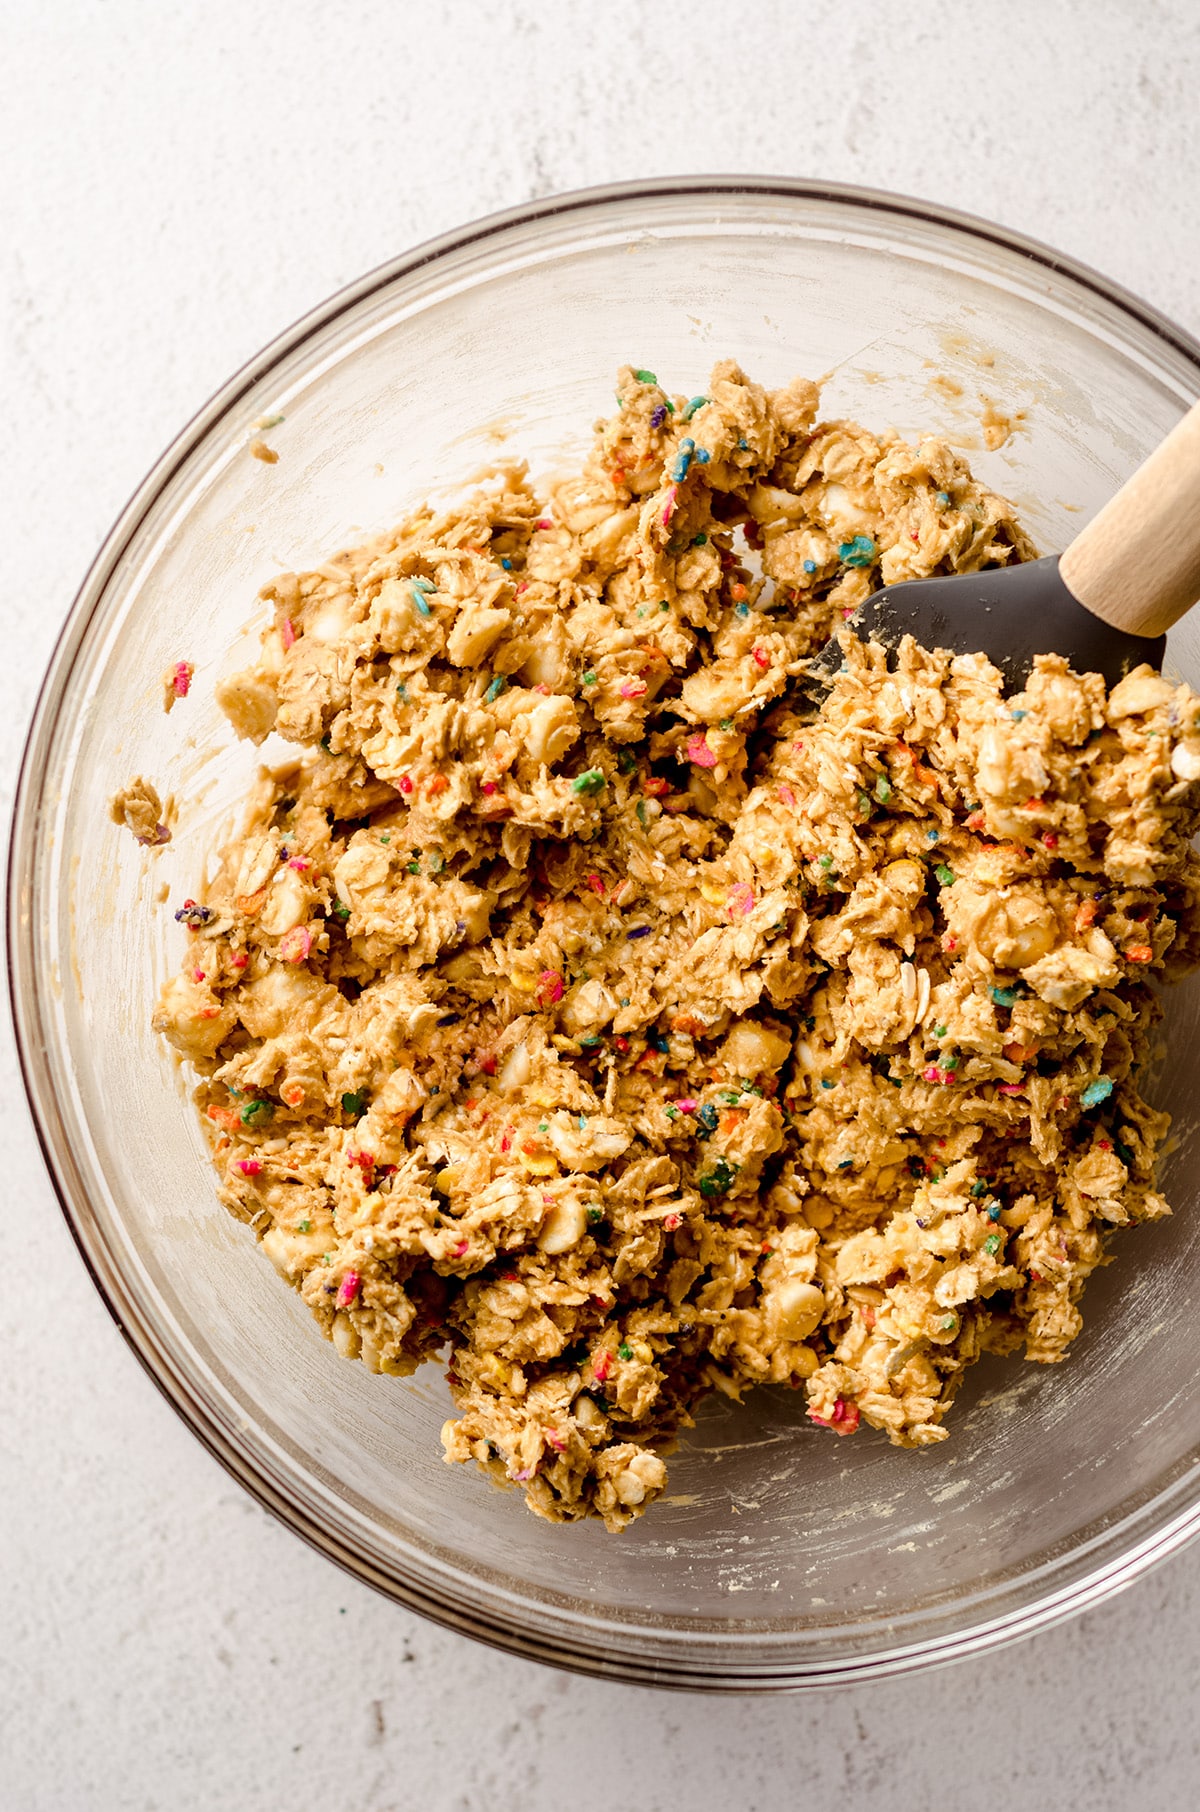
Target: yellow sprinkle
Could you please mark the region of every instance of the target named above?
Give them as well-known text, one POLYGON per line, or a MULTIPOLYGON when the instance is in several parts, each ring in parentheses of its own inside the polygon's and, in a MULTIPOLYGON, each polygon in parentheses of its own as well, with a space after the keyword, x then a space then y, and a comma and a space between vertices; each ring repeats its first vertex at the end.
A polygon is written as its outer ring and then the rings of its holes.
POLYGON ((711 904, 723 906, 727 896, 727 890, 716 886, 708 882, 702 882, 700 888, 702 897, 711 904))

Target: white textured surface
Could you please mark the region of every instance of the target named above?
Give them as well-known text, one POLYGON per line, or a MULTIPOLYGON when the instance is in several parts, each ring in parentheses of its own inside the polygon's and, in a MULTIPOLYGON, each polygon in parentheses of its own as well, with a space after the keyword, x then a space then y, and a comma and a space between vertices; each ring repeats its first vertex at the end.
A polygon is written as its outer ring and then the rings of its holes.
MULTIPOLYGON (((0 753, 6 798, 38 677, 76 585, 111 519, 167 439, 230 371, 297 314, 390 254, 470 217, 558 189, 643 174, 720 169, 803 174, 891 187, 989 215, 1085 258, 1200 332, 1196 201, 1200 162, 1200 11, 1192 0, 980 0, 959 7, 699 0, 676 10, 645 4, 317 4, 315 0, 214 0, 156 8, 131 0, 7 0, 0 46, 4 367, 0 474, 6 557, 0 599, 0 753)), ((278 1527, 227 1480, 155 1394, 108 1319, 64 1232, 28 1124, 5 1031, 2 1063, 7 1235, 1 1331, 0 1804, 9 1812, 257 1812, 331 1802, 357 1812, 546 1809, 571 1802, 747 1812, 831 1802, 847 1808, 1070 1808, 1122 1812, 1136 1797, 1166 1812, 1195 1806, 1200 1779, 1200 1551, 1194 1549, 1086 1619, 981 1662, 910 1681, 771 1702, 668 1696, 573 1679, 512 1661, 427 1626, 350 1582, 278 1527)))

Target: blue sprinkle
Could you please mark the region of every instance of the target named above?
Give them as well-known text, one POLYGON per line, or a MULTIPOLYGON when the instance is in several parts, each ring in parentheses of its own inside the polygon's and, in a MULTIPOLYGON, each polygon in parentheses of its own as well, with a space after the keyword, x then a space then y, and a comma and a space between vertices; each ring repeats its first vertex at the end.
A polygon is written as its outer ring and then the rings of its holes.
POLYGON ((992 1202, 987 1208, 986 1212, 989 1219, 994 1223, 999 1221, 1002 1211, 1001 1205, 997 1202, 992 1202))
POLYGON ((657 430, 662 424, 666 417, 667 412, 665 404, 659 404, 653 409, 650 421, 650 425, 653 430, 657 430))
POLYGON ((683 420, 687 421, 703 406, 710 400, 706 397, 698 395, 691 398, 687 404, 683 414, 683 420))
POLYGON ((875 556, 875 543, 871 536, 863 535, 855 535, 851 541, 842 543, 839 547, 839 558, 848 566, 862 568, 871 565, 875 556))
POLYGON ((688 451, 681 450, 669 469, 669 476, 673 482, 680 483, 686 478, 692 454, 688 451))
POLYGON ((512 571, 512 561, 506 558, 501 558, 501 564, 504 570, 508 571, 512 571))
POLYGON ((695 1116, 698 1122, 710 1132, 716 1129, 719 1117, 717 1108, 711 1104, 706 1104, 698 1108, 695 1116))
POLYGON ((581 1131, 586 1129, 587 1123, 587 1117, 581 1114, 578 1119, 578 1127, 581 1131))
POLYGON ((710 462, 711 454, 707 449, 701 447, 696 449, 694 457, 697 464, 702 466, 710 462))
POLYGON ((629 931, 628 936, 629 941, 640 939, 651 934, 651 926, 640 926, 629 931))
POLYGON ((816 562, 810 559, 806 559, 803 563, 803 569, 806 573, 810 574, 816 571, 816 562))
POLYGON ((650 1042, 655 1050, 661 1054, 670 1055, 670 1043, 668 1038, 662 1034, 655 1034, 651 1036, 650 1042))
POLYGON ((496 701, 507 688, 507 677, 498 674, 491 682, 484 695, 484 702, 489 704, 496 701))
POLYGON ((433 581, 423 576, 415 576, 410 580, 410 584, 415 588, 424 592, 435 591, 436 587, 433 581))
POLYGON ((740 618, 746 619, 750 613, 749 605, 745 603, 741 603, 735 606, 735 614, 740 618))
POLYGON ((931 843, 936 843, 939 839, 939 832, 935 829, 931 829, 926 832, 926 840, 931 843))
POLYGON ((1024 719, 1027 714, 1023 709, 1013 709, 1010 714, 1013 721, 1020 721, 1024 719))
POLYGON ((1114 1083, 1106 1076, 1101 1076, 1082 1091, 1080 1098, 1081 1105, 1087 1110, 1104 1102, 1113 1093, 1114 1083))
POLYGON ((944 507, 948 505, 951 500, 949 494, 944 491, 938 491, 936 499, 938 504, 944 507))
POLYGON ((739 438, 738 445, 738 450, 748 450, 748 441, 744 438, 739 438))
POLYGON ((1019 997, 1017 990, 1008 988, 992 987, 990 991, 991 1000, 998 1005, 1010 1008, 1016 1004, 1019 997))
POLYGON ((847 1158, 847 1159, 839 1161, 837 1168, 840 1170, 851 1167, 853 1164, 853 1158, 847 1158))

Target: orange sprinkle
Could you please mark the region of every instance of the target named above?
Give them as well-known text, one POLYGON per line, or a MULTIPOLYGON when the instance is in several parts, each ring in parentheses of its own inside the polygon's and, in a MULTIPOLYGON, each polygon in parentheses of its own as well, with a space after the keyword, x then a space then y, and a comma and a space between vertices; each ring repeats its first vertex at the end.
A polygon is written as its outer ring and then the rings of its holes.
POLYGON ((1095 922, 1098 911, 1097 902, 1093 899, 1086 899, 1079 905, 1074 918, 1074 927, 1076 931, 1081 931, 1089 927, 1095 922))
POLYGON ((1126 947, 1124 954, 1126 959, 1133 962, 1145 963, 1153 960, 1153 951, 1150 945, 1133 945, 1126 947))
POLYGON ((252 894, 237 896, 235 900, 235 906, 242 915, 251 918, 257 916, 266 899, 266 888, 252 894))
POLYGON ((435 774, 429 780, 426 788, 427 796, 433 797, 448 789, 449 782, 445 775, 435 774))

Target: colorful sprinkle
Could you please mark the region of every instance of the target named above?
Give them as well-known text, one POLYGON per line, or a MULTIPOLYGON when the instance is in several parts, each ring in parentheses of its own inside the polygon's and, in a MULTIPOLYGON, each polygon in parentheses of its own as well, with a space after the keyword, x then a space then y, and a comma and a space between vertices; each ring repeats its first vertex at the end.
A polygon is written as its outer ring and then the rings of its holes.
POLYGON ((874 561, 876 549, 873 538, 866 535, 855 535, 852 540, 840 544, 838 551, 840 560, 846 565, 859 568, 867 567, 874 561))
POLYGON ((350 1270, 343 1274, 336 1296, 336 1304, 338 1308, 345 1308, 351 1305, 358 1294, 360 1286, 360 1278, 357 1272, 350 1270))
POLYGON ((707 404, 710 399, 705 396, 700 395, 690 398, 683 412, 682 419, 687 422, 699 409, 707 404))
POLYGON ((1110 1097, 1114 1089, 1114 1082, 1108 1076, 1101 1076, 1086 1086, 1080 1094, 1080 1103, 1083 1108, 1090 1109, 1101 1104, 1110 1097))
POLYGON ((640 367, 633 372, 633 377, 638 383, 647 384, 657 384, 658 380, 654 372, 640 367))
POLYGON ((313 941, 312 931, 307 926, 296 926, 284 934, 280 941, 278 948, 280 957, 285 961, 292 963, 299 963, 307 960, 313 941))
POLYGON ((1012 988, 1005 988, 993 986, 990 990, 990 997, 993 1003, 1002 1007, 1011 1008, 1017 1004, 1019 997, 1018 989, 1012 988))
POLYGON ((810 559, 807 559, 802 562, 802 566, 805 573, 810 575, 817 570, 816 562, 810 559))
POLYGON ((256 1158, 252 1158, 237 1161, 235 1167, 243 1176, 250 1177, 260 1174, 262 1169, 261 1161, 256 1158))
POLYGON ((653 409, 650 419, 650 425, 652 430, 656 430, 661 427, 666 417, 667 412, 665 404, 659 404, 653 409))
POLYGON ((243 1125, 254 1125, 260 1121, 265 1122, 270 1120, 274 1113, 274 1104, 264 1099, 256 1099, 245 1103, 239 1113, 239 1119, 243 1125))
POLYGON ((367 1103, 367 1094, 365 1090, 343 1093, 341 1097, 341 1105, 344 1112, 356 1118, 360 1118, 366 1111, 367 1103))
MULTIPOLYGON (((193 664, 185 661, 180 661, 173 667, 171 683, 175 695, 180 698, 186 698, 189 692, 192 675, 194 671, 193 664)), ((285 646, 291 645, 285 641, 285 646)))
POLYGON ((955 884, 956 876, 946 864, 938 864, 935 869, 936 877, 940 884, 947 887, 955 884))
POLYGON ((694 765, 703 769, 714 769, 718 762, 718 757, 707 744, 705 732, 701 731, 688 739, 686 749, 689 761, 694 765))
POLYGON ((484 702, 490 704, 495 702, 507 688, 508 682, 506 677, 502 675, 497 675, 491 681, 484 695, 484 702))
POLYGON ((564 997, 564 982, 562 974, 555 970, 546 970, 541 973, 535 993, 539 1004, 544 1008, 557 1003, 564 997))

